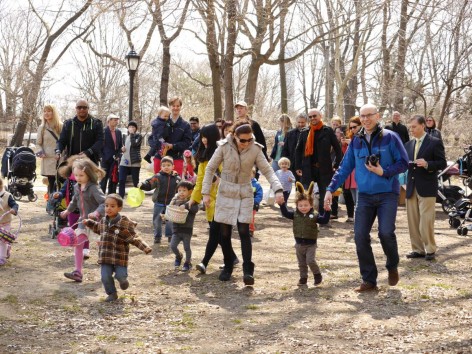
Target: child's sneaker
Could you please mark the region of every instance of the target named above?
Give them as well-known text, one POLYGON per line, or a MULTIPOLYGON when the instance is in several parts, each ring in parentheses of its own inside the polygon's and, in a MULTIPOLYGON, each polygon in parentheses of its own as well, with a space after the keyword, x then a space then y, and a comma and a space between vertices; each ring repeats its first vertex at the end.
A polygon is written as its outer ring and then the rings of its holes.
POLYGON ((174 266, 177 270, 180 267, 183 256, 180 252, 179 256, 176 256, 174 263, 174 266))
POLYGON ((6 264, 7 263, 6 259, 0 258, 0 266, 2 266, 6 264))
POLYGON ((307 284, 307 278, 300 278, 298 284, 298 286, 302 286, 307 284))
POLYGON ((76 270, 72 272, 65 272, 64 275, 67 278, 73 280, 77 282, 82 282, 82 274, 76 270))
POLYGON ((316 273, 318 274, 314 274, 314 285, 317 285, 321 283, 322 281, 322 274, 320 273, 316 273))
POLYGON ((201 274, 205 274, 206 272, 206 266, 202 263, 201 263, 197 265, 196 268, 201 274))
POLYGON ((85 249, 84 247, 83 252, 83 258, 84 260, 88 260, 90 257, 90 251, 89 249, 85 249))
POLYGON ((192 267, 192 266, 191 262, 187 261, 186 261, 183 266, 182 269, 182 271, 189 271, 192 267))
POLYGON ((106 299, 105 298, 105 302, 112 302, 117 300, 118 298, 118 296, 116 292, 115 293, 108 295, 106 299))
POLYGON ((123 291, 124 290, 128 289, 129 285, 129 282, 126 278, 122 280, 119 280, 120 287, 123 291))

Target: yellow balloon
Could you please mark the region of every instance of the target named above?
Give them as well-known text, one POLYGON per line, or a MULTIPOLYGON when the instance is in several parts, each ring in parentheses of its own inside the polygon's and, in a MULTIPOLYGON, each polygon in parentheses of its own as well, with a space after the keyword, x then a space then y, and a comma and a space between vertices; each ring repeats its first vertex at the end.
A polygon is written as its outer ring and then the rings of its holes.
POLYGON ((142 203, 144 200, 145 196, 144 191, 138 188, 134 187, 129 190, 127 196, 126 200, 128 205, 131 207, 139 207, 142 203))

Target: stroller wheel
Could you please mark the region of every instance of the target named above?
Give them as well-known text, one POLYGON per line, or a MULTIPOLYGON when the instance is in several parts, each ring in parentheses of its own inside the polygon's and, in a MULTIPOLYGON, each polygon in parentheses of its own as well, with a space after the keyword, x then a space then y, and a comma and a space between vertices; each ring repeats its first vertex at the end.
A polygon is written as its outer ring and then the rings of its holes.
POLYGON ((468 228, 467 227, 463 227, 462 230, 462 235, 465 236, 466 236, 468 232, 468 228))
POLYGON ((451 222, 452 222, 451 225, 454 228, 459 228, 459 227, 461 223, 460 219, 454 218, 453 218, 451 222))
POLYGON ((22 195, 19 191, 15 191, 14 193, 13 191, 13 195, 12 193, 14 199, 19 201, 21 199, 22 195))
POLYGON ((30 202, 34 202, 38 199, 37 194, 30 194, 29 196, 28 194, 28 199, 30 202))
POLYGON ((454 209, 454 205, 456 201, 457 200, 455 200, 451 198, 446 198, 442 203, 442 207, 443 211, 447 214, 453 210, 454 209))

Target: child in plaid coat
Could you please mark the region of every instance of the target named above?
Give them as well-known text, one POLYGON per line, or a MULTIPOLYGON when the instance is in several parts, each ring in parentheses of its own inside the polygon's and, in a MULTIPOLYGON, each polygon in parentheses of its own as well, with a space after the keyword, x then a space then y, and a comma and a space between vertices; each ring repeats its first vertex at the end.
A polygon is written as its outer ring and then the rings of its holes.
POLYGON ((101 279, 108 296, 105 301, 108 302, 117 300, 118 296, 113 277, 113 272, 118 281, 121 289, 126 290, 129 286, 127 269, 128 265, 129 249, 129 244, 132 244, 148 254, 153 251, 140 237, 136 235, 135 229, 136 223, 132 221, 125 216, 119 214, 123 206, 123 200, 119 194, 109 194, 105 200, 105 217, 98 222, 90 219, 85 220, 82 222, 94 232, 101 235, 99 243, 99 257, 98 262, 101 266, 101 279))

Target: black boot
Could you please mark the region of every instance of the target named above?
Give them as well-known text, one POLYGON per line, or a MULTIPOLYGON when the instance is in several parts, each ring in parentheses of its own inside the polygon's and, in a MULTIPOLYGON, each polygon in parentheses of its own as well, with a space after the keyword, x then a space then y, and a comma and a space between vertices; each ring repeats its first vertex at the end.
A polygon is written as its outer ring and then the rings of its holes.
POLYGON ((219 280, 222 281, 229 281, 231 278, 232 273, 233 269, 228 267, 224 267, 219 276, 219 280))
POLYGON ((243 263, 243 270, 244 274, 243 279, 245 285, 253 285, 254 283, 254 263, 252 262, 248 262, 250 263, 243 263))

